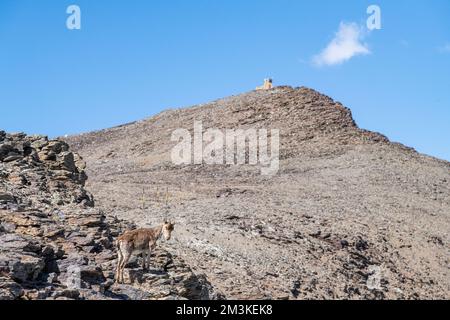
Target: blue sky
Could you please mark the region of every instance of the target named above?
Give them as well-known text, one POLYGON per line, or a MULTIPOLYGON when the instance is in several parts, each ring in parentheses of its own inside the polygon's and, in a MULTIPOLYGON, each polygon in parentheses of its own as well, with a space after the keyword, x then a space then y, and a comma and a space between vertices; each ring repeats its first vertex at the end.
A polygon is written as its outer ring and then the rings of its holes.
POLYGON ((363 128, 380 132, 423 153, 450 160, 450 0, 379 1, 349 0, 343 1, 257 0, 195 0, 191 1, 101 0, 0 0, 0 129, 54 136, 84 132, 113 126, 153 115, 167 108, 188 106, 251 90, 266 77, 271 76, 277 85, 308 86, 327 94, 352 109, 355 120, 363 128), (382 30, 366 31, 367 7, 375 3, 381 8, 382 30), (74 3, 82 9, 81 30, 67 30, 66 25, 66 8, 74 3), (353 39, 339 42, 339 35, 345 34, 345 27, 354 29, 353 39), (348 58, 341 61, 328 58, 335 53, 337 46, 348 58))

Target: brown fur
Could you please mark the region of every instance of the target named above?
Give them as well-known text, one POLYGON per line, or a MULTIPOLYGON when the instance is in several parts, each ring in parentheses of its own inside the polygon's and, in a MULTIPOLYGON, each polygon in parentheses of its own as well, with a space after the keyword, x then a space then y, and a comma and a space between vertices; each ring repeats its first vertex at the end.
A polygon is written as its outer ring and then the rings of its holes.
POLYGON ((143 264, 142 266, 144 270, 148 267, 151 251, 155 249, 158 241, 163 237, 167 240, 170 240, 172 231, 174 230, 174 223, 165 222, 163 225, 155 228, 147 229, 139 229, 125 232, 123 235, 119 237, 117 241, 118 255, 118 261, 116 275, 116 281, 119 283, 123 283, 123 272, 125 267, 133 253, 142 253, 143 259, 143 264))

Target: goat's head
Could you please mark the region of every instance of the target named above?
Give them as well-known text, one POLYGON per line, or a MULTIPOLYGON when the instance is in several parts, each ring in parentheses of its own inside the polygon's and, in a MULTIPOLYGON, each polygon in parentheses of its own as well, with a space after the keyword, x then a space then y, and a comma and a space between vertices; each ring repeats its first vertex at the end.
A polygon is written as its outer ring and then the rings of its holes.
POLYGON ((169 240, 171 239, 171 235, 174 229, 175 223, 165 221, 163 225, 162 231, 164 236, 165 240, 169 240))

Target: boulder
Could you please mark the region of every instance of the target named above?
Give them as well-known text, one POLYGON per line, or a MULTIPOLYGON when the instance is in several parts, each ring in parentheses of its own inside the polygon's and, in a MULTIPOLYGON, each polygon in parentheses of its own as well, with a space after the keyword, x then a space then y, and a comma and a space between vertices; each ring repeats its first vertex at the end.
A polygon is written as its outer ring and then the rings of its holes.
POLYGON ((12 145, 6 143, 2 143, 1 145, 0 143, 0 161, 3 161, 10 153, 11 152, 15 150, 12 146, 12 145))
POLYGON ((47 137, 43 136, 34 136, 36 137, 32 137, 31 147, 36 150, 39 151, 43 149, 47 144, 48 146, 48 141, 47 137))
POLYGON ((23 159, 23 156, 19 155, 9 155, 3 159, 3 162, 11 162, 23 159))
POLYGON ((78 171, 75 162, 74 154, 71 152, 61 152, 63 153, 59 154, 59 158, 58 160, 60 163, 62 168, 63 168, 71 172, 76 172, 78 171))
POLYGON ((43 258, 30 255, 23 255, 18 259, 14 260, 14 259, 9 262, 10 277, 20 283, 30 281, 36 281, 45 267, 45 261, 43 258))
POLYGON ((11 194, 3 192, 0 192, 0 203, 6 203, 10 202, 12 203, 16 203, 16 201, 15 197, 11 194))
POLYGON ((8 277, 0 276, 0 301, 3 300, 14 300, 18 299, 23 296, 24 292, 24 290, 21 285, 9 278, 8 277))
POLYGON ((47 150, 43 150, 40 152, 38 152, 38 156, 39 158, 42 162, 51 161, 56 161, 57 157, 56 158, 56 153, 52 151, 47 150))
POLYGON ((0 236, 0 244, 1 242, 0 250, 0 254, 11 252, 15 252, 20 253, 24 252, 27 253, 40 253, 42 246, 37 242, 19 235, 17 234, 5 234, 0 236))
POLYGON ((69 148, 68 144, 62 141, 58 140, 50 140, 48 144, 48 148, 58 154, 69 150, 69 148))
POLYGON ((79 298, 80 296, 80 291, 75 289, 64 289, 66 290, 57 291, 51 296, 56 299, 61 297, 70 299, 75 300, 79 298))

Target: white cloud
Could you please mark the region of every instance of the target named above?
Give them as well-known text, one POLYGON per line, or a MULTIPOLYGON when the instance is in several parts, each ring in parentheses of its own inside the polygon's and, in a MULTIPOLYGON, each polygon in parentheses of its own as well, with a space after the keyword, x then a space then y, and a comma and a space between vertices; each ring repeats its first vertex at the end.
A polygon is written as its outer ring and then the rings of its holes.
POLYGON ((341 22, 338 31, 333 39, 324 50, 313 58, 313 63, 318 66, 328 65, 336 65, 347 61, 353 57, 359 55, 366 55, 371 53, 366 44, 362 42, 364 36, 362 28, 355 23, 349 23, 341 22))

